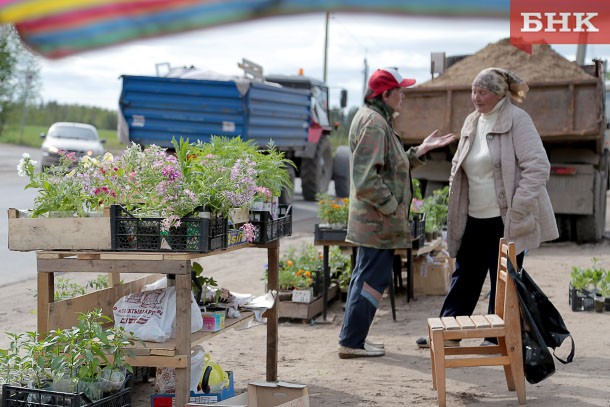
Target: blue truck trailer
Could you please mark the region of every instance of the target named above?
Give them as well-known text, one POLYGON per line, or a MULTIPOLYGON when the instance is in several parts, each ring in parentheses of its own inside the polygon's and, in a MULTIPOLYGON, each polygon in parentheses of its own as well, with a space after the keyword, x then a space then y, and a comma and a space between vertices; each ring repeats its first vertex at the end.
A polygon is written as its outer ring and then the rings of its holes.
MULTIPOLYGON (((345 149, 341 149, 335 163, 329 138, 332 130, 329 122, 328 99, 328 88, 323 82, 302 76, 281 76, 268 77, 264 80, 253 78, 215 79, 199 79, 191 72, 190 77, 140 76, 122 75, 122 88, 119 104, 119 138, 124 144, 136 143, 144 146, 153 144, 172 149, 172 138, 206 142, 213 136, 240 137, 245 140, 252 140, 263 150, 270 141, 296 164, 296 169, 288 168, 292 178, 300 177, 304 200, 315 201, 317 192, 327 192, 334 170, 337 195, 346 196, 349 188, 348 171, 348 160, 345 149)), ((282 196, 284 203, 291 200, 292 190, 282 196)))

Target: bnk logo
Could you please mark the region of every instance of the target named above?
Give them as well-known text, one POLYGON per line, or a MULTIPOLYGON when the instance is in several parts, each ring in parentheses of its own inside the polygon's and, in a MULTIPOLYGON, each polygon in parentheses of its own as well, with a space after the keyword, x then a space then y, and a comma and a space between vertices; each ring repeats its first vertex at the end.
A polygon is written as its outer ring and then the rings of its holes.
POLYGON ((542 0, 510 0, 510 43, 530 53, 532 44, 610 44, 610 0, 558 0, 554 1, 542 0))

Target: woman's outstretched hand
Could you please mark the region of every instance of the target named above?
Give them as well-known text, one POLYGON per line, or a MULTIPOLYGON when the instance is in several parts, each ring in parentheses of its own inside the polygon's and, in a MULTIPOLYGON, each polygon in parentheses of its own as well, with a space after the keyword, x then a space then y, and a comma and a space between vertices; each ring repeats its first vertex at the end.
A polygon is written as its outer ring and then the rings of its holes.
POLYGON ((416 155, 418 158, 424 155, 429 151, 445 146, 457 140, 457 138, 452 132, 441 137, 440 131, 437 129, 427 136, 420 145, 416 155))

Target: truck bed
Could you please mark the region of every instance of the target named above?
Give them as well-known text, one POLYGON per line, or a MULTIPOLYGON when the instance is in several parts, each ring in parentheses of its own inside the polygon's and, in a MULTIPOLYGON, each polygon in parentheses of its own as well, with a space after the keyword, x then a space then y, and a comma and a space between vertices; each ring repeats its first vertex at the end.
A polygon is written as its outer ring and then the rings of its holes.
POLYGON ((277 148, 306 146, 310 121, 310 95, 308 91, 285 88, 273 85, 248 81, 232 81, 189 79, 123 75, 122 90, 119 103, 121 125, 119 131, 120 140, 126 144, 132 142, 144 145, 154 144, 170 149, 172 138, 206 142, 213 136, 241 137, 246 140, 254 140, 257 146, 264 147, 272 138, 277 148))
MULTIPOLYGON (((572 141, 577 142, 594 140, 597 153, 602 150, 604 117, 602 98, 604 94, 601 81, 592 76, 591 79, 583 79, 567 81, 558 81, 529 84, 530 90, 525 101, 519 106, 529 113, 545 143, 572 141)), ((458 136, 466 116, 474 110, 470 98, 471 90, 470 86, 441 87, 418 87, 406 89, 402 110, 395 124, 406 145, 417 145, 436 128, 444 134, 451 131, 458 136)))

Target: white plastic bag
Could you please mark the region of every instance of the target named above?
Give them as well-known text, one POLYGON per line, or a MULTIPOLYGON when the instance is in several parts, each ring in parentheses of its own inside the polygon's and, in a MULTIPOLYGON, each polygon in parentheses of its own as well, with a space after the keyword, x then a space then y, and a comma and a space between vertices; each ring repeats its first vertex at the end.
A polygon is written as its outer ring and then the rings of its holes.
MULTIPOLYGON (((164 342, 175 334, 176 308, 176 291, 174 286, 166 288, 140 292, 122 297, 114 306, 113 310, 115 325, 124 327, 127 332, 132 332, 135 337, 145 341, 158 342, 164 342)), ((201 314, 193 295, 191 291, 191 333, 202 329, 203 325, 201 314)))
MULTIPOLYGON (((205 357, 206 353, 202 346, 198 345, 192 348, 191 352, 190 375, 190 392, 199 393, 198 387, 202 377, 205 364, 205 357)), ((155 392, 159 394, 170 394, 175 393, 176 380, 175 379, 176 374, 174 368, 169 368, 165 367, 156 369, 155 388, 155 392)))

